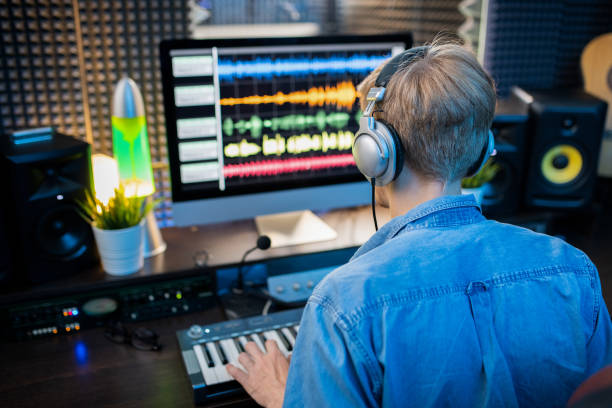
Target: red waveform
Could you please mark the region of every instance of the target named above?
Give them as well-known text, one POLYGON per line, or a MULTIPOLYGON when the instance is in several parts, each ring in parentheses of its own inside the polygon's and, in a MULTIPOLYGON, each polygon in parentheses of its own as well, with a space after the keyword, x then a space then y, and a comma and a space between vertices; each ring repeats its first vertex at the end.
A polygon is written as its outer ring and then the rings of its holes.
POLYGON ((299 171, 316 170, 339 167, 347 167, 355 164, 352 154, 335 155, 315 157, 293 158, 284 160, 268 160, 229 165, 224 166, 224 174, 225 178, 238 177, 263 176, 291 173, 299 171))

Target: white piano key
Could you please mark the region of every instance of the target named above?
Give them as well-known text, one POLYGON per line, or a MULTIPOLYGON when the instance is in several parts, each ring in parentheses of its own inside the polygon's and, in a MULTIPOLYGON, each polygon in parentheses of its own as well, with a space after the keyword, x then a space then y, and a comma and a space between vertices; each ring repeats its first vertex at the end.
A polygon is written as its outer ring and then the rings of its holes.
POLYGON ((196 345, 193 347, 197 359, 199 363, 204 379, 205 385, 213 385, 219 382, 215 371, 214 367, 209 367, 204 356, 205 352, 200 345, 196 345))
POLYGON ((238 358, 239 351, 237 349, 232 339, 225 339, 220 342, 225 350, 227 357, 230 363, 243 370, 246 371, 243 366, 239 363, 238 358))
POLYGON ((289 353, 291 353, 293 348, 292 343, 288 337, 282 332, 282 329, 276 329, 275 331, 285 347, 289 353))
POLYGON ((248 339, 244 336, 240 336, 239 339, 239 340, 241 343, 243 348, 245 348, 246 344, 246 343, 250 341, 250 339, 248 339))
POLYGON ((286 337, 290 343, 293 348, 295 345, 295 339, 293 335, 289 329, 285 327, 286 328, 282 328, 281 330, 286 337))
POLYGON ((235 346, 237 350, 238 354, 245 351, 243 346, 238 337, 235 337, 231 339, 235 346))
POLYGON ((276 341, 278 347, 284 356, 287 357, 289 353, 289 352, 285 347, 282 341, 274 330, 270 330, 272 331, 268 331, 264 332, 267 339, 276 341))
POLYGON ((297 338, 297 330, 296 332, 295 327, 289 327, 287 328, 289 331, 293 336, 296 341, 297 338))
POLYGON ((218 382, 223 383, 234 379, 230 376, 225 367, 222 363, 220 358, 217 352, 215 345, 211 342, 206 344, 212 357, 215 364, 215 372, 217 376, 218 382))
POLYGON ((214 341, 214 346, 220 359, 222 364, 225 365, 229 363, 228 357, 226 352, 225 352, 224 348, 221 344, 221 341, 216 341, 215 343, 214 341))
POLYGON ((256 333, 254 333, 250 335, 250 336, 258 346, 263 353, 266 353, 265 345, 262 343, 259 337, 256 333))

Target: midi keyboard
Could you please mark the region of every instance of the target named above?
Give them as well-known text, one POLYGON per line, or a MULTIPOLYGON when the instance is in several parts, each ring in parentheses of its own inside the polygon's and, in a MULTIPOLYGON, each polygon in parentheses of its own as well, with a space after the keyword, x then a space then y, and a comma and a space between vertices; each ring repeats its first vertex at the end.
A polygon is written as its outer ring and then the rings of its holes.
POLYGON ((253 341, 265 352, 265 340, 276 340, 281 352, 286 356, 292 352, 295 343, 303 308, 278 312, 267 315, 234 320, 204 326, 194 325, 188 329, 176 332, 186 370, 192 386, 195 403, 200 404, 225 396, 242 391, 240 384, 234 380, 226 371, 225 364, 231 363, 240 367, 238 356, 248 341, 253 341))

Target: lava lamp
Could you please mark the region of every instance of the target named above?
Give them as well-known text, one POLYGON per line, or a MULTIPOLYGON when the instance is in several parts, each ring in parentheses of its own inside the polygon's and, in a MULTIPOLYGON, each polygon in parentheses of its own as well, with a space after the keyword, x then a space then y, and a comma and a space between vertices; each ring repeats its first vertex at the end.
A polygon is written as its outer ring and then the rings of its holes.
POLYGON ((134 81, 128 77, 124 77, 117 84, 113 93, 111 122, 113 138, 113 154, 118 163, 120 179, 125 188, 126 195, 143 197, 152 195, 155 191, 146 123, 144 103, 140 90, 134 81))
MULTIPOLYGON (((144 103, 141 92, 135 82, 128 77, 124 77, 117 84, 113 93, 111 119, 113 139, 113 152, 118 164, 120 180, 125 189, 126 196, 146 197, 150 201, 155 190, 146 122, 144 103)), ((158 227, 153 210, 145 218, 145 243, 144 247, 145 257, 153 256, 165 251, 166 247, 158 227)))

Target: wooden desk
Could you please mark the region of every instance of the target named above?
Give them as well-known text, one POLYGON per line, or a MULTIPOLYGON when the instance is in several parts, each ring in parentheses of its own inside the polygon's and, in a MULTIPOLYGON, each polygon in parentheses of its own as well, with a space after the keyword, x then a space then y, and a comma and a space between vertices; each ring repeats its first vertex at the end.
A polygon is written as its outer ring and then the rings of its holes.
MULTIPOLYGON (((183 329, 196 322, 212 323, 224 319, 220 309, 214 308, 201 313, 126 325, 131 328, 141 325, 159 333, 163 349, 158 352, 140 351, 127 344, 115 344, 105 338, 102 328, 83 331, 70 336, 59 336, 51 338, 43 338, 21 343, 0 344, 0 404, 4 407, 123 407, 193 407, 193 397, 190 385, 184 369, 174 331, 183 329)), ((242 406, 256 406, 253 402, 243 397, 226 402, 242 406)))

